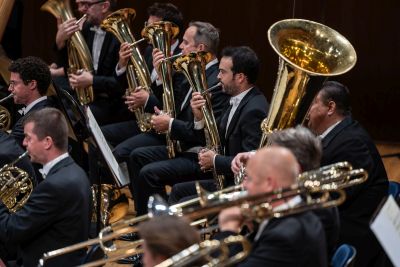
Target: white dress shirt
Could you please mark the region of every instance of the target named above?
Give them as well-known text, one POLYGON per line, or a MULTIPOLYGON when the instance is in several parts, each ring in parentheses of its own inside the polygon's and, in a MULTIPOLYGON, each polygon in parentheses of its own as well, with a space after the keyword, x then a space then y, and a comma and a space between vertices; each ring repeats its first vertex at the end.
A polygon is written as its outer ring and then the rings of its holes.
POLYGON ((42 176, 44 180, 51 169, 53 167, 59 162, 64 159, 68 157, 69 155, 67 151, 66 153, 65 153, 50 161, 45 164, 44 164, 42 169, 39 169, 39 171, 42 175, 42 176))

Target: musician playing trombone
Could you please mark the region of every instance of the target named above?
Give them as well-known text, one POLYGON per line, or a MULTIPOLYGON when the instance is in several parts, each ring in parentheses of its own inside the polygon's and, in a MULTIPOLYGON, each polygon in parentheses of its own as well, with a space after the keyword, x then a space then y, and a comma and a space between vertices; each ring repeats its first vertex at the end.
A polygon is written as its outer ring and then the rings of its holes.
MULTIPOLYGON (((237 266, 295 266, 314 267, 327 266, 327 262, 325 238, 324 230, 320 221, 315 214, 310 211, 307 211, 279 218, 275 218, 262 220, 259 225, 254 225, 254 232, 248 237, 252 243, 252 248, 249 256, 237 266)), ((300 171, 299 165, 295 157, 288 149, 281 147, 269 147, 260 149, 252 158, 250 158, 246 167, 247 176, 244 180, 243 185, 250 195, 270 192, 283 187, 288 187, 297 183, 297 177, 300 171)), ((216 235, 218 240, 233 234, 238 234, 243 224, 251 222, 242 211, 239 207, 233 207, 221 211, 219 215, 219 227, 222 232, 216 235)), ((272 207, 274 210, 297 206, 302 200, 300 196, 296 196, 287 201, 275 202, 272 207)))

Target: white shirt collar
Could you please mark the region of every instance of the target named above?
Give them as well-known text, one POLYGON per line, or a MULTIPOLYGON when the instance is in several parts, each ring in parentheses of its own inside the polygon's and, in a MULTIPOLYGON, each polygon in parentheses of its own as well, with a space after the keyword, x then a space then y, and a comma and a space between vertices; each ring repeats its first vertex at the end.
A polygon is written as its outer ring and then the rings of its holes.
POLYGON ((239 105, 242 100, 246 95, 253 87, 252 87, 248 89, 235 96, 230 98, 230 104, 236 107, 239 106, 239 105))
POLYGON ((39 169, 39 171, 42 175, 44 179, 46 179, 45 178, 51 169, 53 167, 59 162, 64 159, 68 157, 69 155, 67 151, 66 153, 65 153, 50 161, 45 164, 44 164, 42 169, 39 169))
POLYGON ((179 41, 177 40, 175 40, 175 43, 171 45, 171 54, 173 54, 175 50, 178 46, 179 45, 179 41))
POLYGON ((332 125, 328 128, 319 136, 321 140, 327 136, 330 132, 331 131, 343 120, 339 120, 339 121, 332 125))
POLYGON ((47 99, 47 96, 43 96, 35 100, 25 107, 25 109, 23 109, 23 115, 27 114, 31 108, 37 104, 38 103, 42 101, 47 99))

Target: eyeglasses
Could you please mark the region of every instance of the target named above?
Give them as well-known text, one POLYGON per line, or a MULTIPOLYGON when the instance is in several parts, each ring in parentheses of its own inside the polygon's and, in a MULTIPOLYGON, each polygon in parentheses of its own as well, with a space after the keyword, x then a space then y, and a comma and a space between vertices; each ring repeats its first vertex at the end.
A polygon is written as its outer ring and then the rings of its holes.
POLYGON ((99 1, 91 2, 78 2, 77 5, 80 6, 87 8, 89 8, 94 5, 96 4, 105 2, 107 0, 97 0, 99 1))
POLYGON ((13 89, 15 86, 21 83, 26 84, 30 82, 31 80, 24 81, 22 80, 20 81, 10 81, 9 86, 9 87, 13 89))

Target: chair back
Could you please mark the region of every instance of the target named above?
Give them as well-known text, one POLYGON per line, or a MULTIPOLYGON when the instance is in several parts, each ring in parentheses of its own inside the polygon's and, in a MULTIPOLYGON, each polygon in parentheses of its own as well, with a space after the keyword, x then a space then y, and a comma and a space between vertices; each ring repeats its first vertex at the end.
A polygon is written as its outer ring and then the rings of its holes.
POLYGON ((356 249, 352 246, 348 244, 342 244, 335 252, 332 258, 331 262, 331 266, 334 267, 348 267, 353 266, 355 257, 356 255, 356 249))
POLYGON ((400 183, 395 181, 389 181, 389 195, 392 195, 394 199, 396 199, 400 198, 400 183))

